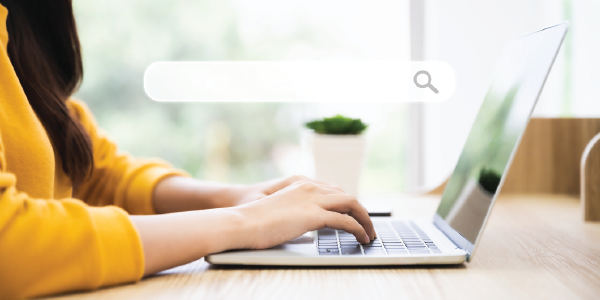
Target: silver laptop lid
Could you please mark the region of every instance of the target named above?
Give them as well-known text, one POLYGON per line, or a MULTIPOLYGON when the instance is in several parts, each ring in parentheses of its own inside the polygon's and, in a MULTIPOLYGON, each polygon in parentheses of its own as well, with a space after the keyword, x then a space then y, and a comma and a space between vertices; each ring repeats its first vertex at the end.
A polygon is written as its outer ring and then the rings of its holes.
POLYGON ((530 117, 568 28, 568 23, 562 23, 522 37, 511 42, 504 52, 493 80, 473 125, 456 167, 446 187, 434 219, 435 224, 458 246, 467 251, 470 260, 507 173, 512 160, 530 117))

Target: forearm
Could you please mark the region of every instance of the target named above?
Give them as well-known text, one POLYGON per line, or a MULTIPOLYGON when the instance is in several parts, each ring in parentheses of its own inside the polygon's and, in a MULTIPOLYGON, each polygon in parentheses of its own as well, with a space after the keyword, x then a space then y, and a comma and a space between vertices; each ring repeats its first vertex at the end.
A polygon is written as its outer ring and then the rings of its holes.
POLYGON ((185 211, 200 210, 233 206, 234 199, 240 196, 236 194, 241 192, 242 186, 203 181, 184 177, 175 176, 166 178, 158 183, 154 191, 153 202, 155 210, 159 213, 181 212, 185 211))
POLYGON ((274 246, 299 236, 306 232, 327 227, 346 231, 352 233, 360 243, 367 243, 374 238, 375 232, 367 212, 354 197, 345 193, 336 187, 304 182, 297 182, 259 200, 234 207, 148 216, 130 216, 141 238, 145 260, 145 275, 152 274, 169 268, 196 260, 206 255, 232 249, 262 249, 274 246))
POLYGON ((234 249, 246 247, 247 230, 248 226, 242 224, 244 220, 241 214, 236 209, 217 209, 213 210, 196 211, 148 216, 129 216, 138 231, 142 242, 145 259, 145 276, 151 274, 196 260, 211 253, 215 253, 230 249, 234 249))

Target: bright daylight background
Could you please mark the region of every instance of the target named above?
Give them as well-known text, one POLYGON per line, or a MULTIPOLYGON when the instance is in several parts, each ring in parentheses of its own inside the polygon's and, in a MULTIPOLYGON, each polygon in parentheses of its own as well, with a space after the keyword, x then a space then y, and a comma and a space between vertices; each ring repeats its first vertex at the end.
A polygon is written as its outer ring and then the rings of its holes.
MULTIPOLYGON (((74 4, 83 48, 85 74, 83 84, 76 96, 89 104, 101 125, 122 149, 137 156, 161 157, 198 178, 228 182, 247 183, 307 171, 307 162, 303 158, 300 141, 304 121, 340 113, 362 119, 371 125, 367 134, 371 143, 368 161, 361 188, 363 193, 385 193, 405 191, 410 188, 409 152, 416 144, 409 140, 409 104, 378 104, 375 98, 372 103, 343 105, 288 103, 156 103, 146 96, 142 86, 144 70, 155 61, 279 60, 331 60, 410 59, 410 35, 409 4, 418 0, 181 0, 115 0, 93 1, 75 0, 74 4)), ((457 87, 453 97, 444 103, 424 105, 422 112, 424 142, 415 150, 423 156, 424 185, 434 185, 447 177, 453 168, 491 79, 503 45, 515 37, 567 19, 571 21, 571 30, 535 114, 542 116, 600 116, 600 93, 595 87, 599 81, 600 25, 598 3, 590 0, 508 0, 504 1, 480 0, 428 0, 425 6, 425 59, 446 61, 454 68, 457 76, 457 87)))
POLYGON ((334 0, 283 1, 277 0, 174 0, 168 1, 136 0, 122 1, 118 0, 88 1, 74 1, 83 50, 85 71, 84 82, 77 96, 89 104, 99 123, 119 145, 121 149, 138 156, 158 156, 198 178, 228 182, 249 183, 307 171, 307 162, 303 160, 300 140, 304 122, 313 118, 341 113, 361 119, 371 125, 368 132, 372 148, 362 186, 364 192, 395 192, 404 189, 406 118, 406 104, 379 105, 367 104, 338 106, 310 104, 247 103, 231 104, 209 103, 156 103, 145 95, 142 84, 144 71, 152 63, 158 61, 263 60, 356 59, 409 59, 407 2, 394 0, 356 1, 334 0))

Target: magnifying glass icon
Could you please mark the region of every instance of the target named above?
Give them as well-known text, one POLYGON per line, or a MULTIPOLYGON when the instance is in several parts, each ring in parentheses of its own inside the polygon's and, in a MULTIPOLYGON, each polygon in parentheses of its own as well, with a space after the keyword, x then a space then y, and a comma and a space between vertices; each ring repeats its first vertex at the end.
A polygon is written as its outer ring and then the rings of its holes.
POLYGON ((421 70, 417 72, 414 77, 414 81, 415 85, 419 88, 427 88, 431 89, 434 93, 438 94, 439 92, 431 83, 431 77, 430 73, 424 70, 421 70), (419 74, 420 75, 425 75, 427 78, 427 83, 425 84, 420 84, 418 81, 419 74))

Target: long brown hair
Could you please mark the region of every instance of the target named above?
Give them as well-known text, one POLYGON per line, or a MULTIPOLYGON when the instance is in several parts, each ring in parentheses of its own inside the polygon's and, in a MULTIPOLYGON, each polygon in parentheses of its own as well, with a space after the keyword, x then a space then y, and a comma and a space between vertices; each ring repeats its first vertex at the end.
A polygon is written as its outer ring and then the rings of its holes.
POLYGON ((93 168, 92 146, 89 137, 77 119, 71 115, 66 105, 66 101, 78 87, 83 77, 82 60, 71 0, 0 0, 0 3, 8 9, 7 27, 9 39, 7 51, 13 66, 29 102, 45 129, 61 162, 63 170, 70 178, 74 185, 78 185, 93 168))

